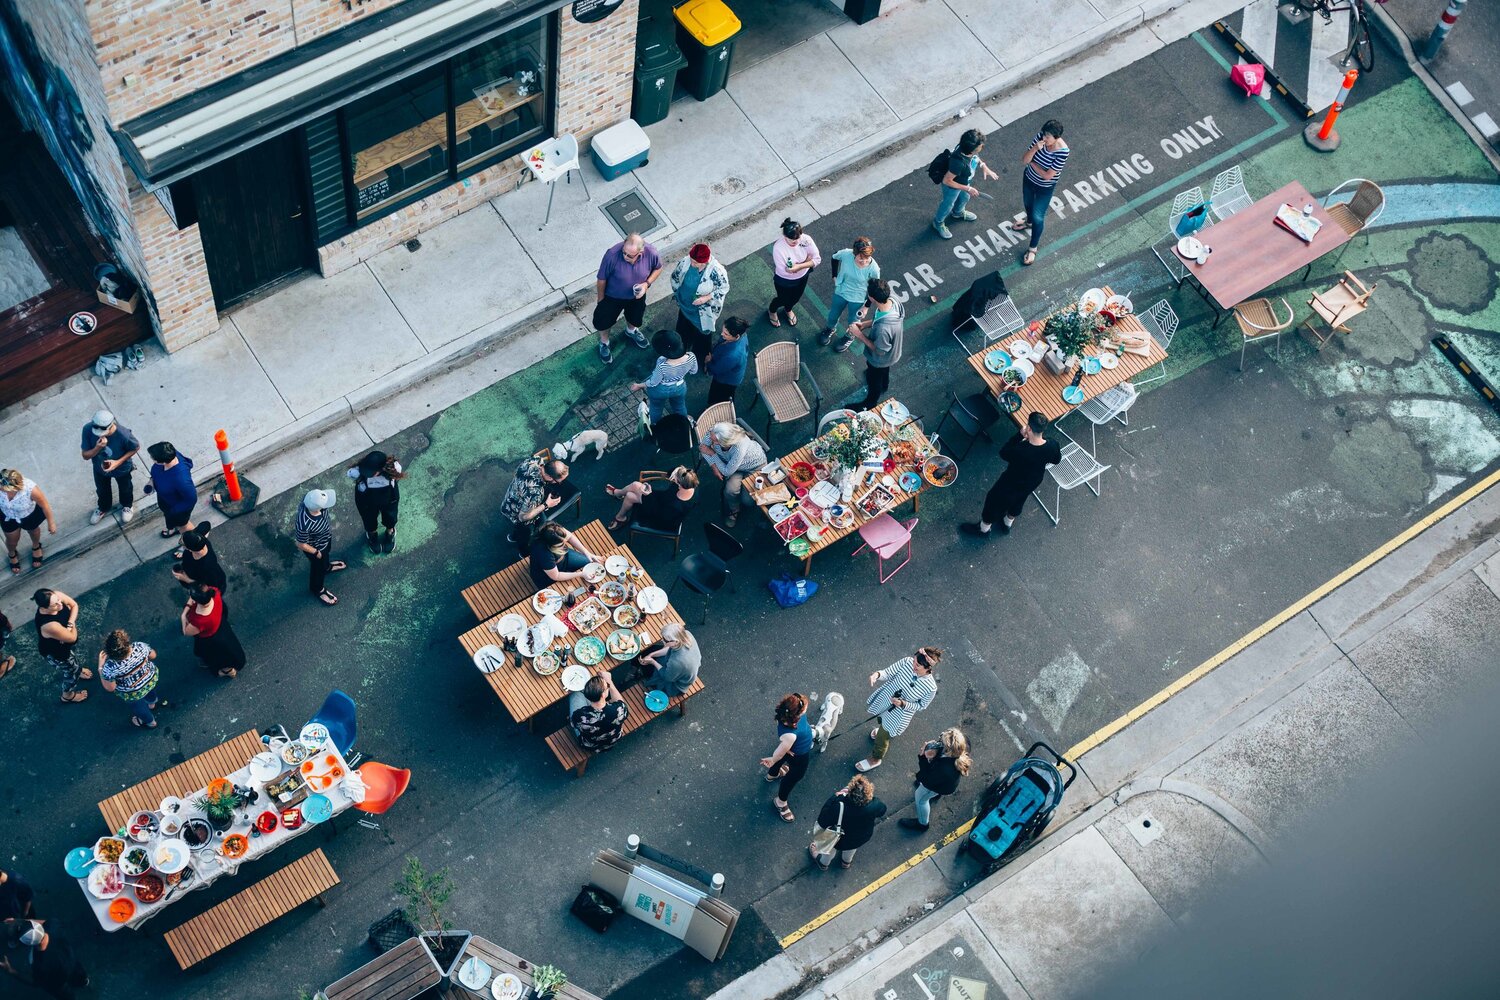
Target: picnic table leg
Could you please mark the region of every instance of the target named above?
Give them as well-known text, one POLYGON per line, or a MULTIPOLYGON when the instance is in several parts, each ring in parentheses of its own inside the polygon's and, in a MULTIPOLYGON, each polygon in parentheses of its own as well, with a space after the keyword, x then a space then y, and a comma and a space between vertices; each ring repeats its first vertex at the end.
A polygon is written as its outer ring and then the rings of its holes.
POLYGON ((811 569, 812 555, 810 554, 804 558, 803 565, 803 577, 810 576, 811 569))
POLYGON ((913 513, 920 513, 920 493, 913 495, 913 513))

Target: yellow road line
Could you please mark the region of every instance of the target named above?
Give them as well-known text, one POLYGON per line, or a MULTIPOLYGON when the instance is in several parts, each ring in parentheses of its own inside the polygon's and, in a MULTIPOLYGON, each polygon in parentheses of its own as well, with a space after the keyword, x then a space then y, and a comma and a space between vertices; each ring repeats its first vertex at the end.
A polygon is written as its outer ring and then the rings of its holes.
MULTIPOLYGON (((1500 469, 1451 499, 1315 589, 1131 710, 1093 733, 1067 751, 1064 756, 1073 761, 1105 741, 1205 676, 1228 660, 1450 515, 1460 508, 1500 482, 1500 469)), ((966 835, 975 821, 971 819, 955 830, 780 940, 781 947, 785 949, 838 916, 936 853, 941 848, 966 835)))

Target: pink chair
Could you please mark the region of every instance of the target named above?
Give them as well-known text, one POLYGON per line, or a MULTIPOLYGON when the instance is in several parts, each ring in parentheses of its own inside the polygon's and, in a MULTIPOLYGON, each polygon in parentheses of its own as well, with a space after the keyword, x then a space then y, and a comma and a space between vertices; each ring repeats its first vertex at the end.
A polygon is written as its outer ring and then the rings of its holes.
POLYGON ((856 557, 868 548, 874 551, 878 559, 877 574, 882 586, 910 561, 912 550, 912 532, 919 522, 917 517, 905 522, 898 521, 887 512, 859 527, 858 532, 864 543, 851 556, 856 557), (884 572, 887 560, 898 554, 904 545, 907 557, 888 574, 884 572))

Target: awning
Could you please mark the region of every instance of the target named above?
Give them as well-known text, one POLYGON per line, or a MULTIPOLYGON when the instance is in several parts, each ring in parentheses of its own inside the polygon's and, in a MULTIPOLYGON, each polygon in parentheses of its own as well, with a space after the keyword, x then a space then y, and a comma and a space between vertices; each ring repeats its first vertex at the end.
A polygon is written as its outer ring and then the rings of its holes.
POLYGON ((148 191, 153 191, 339 107, 355 99, 562 6, 567 0, 409 0, 402 4, 237 75, 122 125, 115 133, 116 142, 148 191))

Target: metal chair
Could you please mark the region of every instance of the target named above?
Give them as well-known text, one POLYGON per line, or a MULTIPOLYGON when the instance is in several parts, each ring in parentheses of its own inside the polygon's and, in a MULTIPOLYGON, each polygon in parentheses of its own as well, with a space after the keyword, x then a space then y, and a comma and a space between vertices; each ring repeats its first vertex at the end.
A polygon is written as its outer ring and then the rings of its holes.
POLYGON ((1203 194, 1201 186, 1196 186, 1176 195, 1169 213, 1168 228, 1168 239, 1153 244, 1152 251, 1174 282, 1179 286, 1189 275, 1187 264, 1172 251, 1179 239, 1175 229, 1182 218, 1189 210, 1203 201, 1203 194))
POLYGON ((679 582, 703 597, 703 612, 700 624, 705 622, 709 599, 731 581, 731 575, 728 563, 744 551, 744 545, 716 523, 709 522, 704 525, 705 536, 710 552, 690 554, 680 563, 677 576, 669 593, 674 592, 679 582))
POLYGON ((1100 464, 1091 454, 1075 443, 1070 443, 1062 450, 1060 463, 1049 467, 1047 471, 1057 487, 1056 512, 1048 508, 1039 492, 1033 491, 1033 495, 1055 525, 1060 524, 1060 509, 1061 493, 1065 490, 1071 490, 1086 483, 1095 496, 1101 496, 1102 473, 1112 467, 1100 464))
POLYGON ((1096 396, 1088 399, 1074 409, 1091 422, 1091 454, 1097 456, 1097 427, 1115 419, 1128 427, 1128 412, 1139 397, 1135 386, 1129 382, 1123 382, 1096 396))
POLYGON ((650 429, 651 438, 656 445, 656 455, 697 455, 698 442, 694 422, 684 414, 669 413, 662 416, 650 429))
MULTIPOLYGON (((981 349, 1004 337, 1021 329, 1026 323, 1012 297, 1007 294, 993 301, 982 315, 973 319, 982 335, 981 349)), ((966 354, 971 352, 959 332, 960 327, 953 330, 953 334, 966 354)))
MULTIPOLYGON (((1352 178, 1341 183, 1323 199, 1323 207, 1332 220, 1351 237, 1364 231, 1368 246, 1369 234, 1366 230, 1375 223, 1384 210, 1386 200, 1382 189, 1377 183, 1363 178, 1352 178), (1351 186, 1355 187, 1352 197, 1346 201, 1334 202, 1334 198, 1351 186)), ((1349 247, 1347 242, 1335 259, 1335 265, 1349 247)))
POLYGON ((769 344, 754 355, 755 373, 753 380, 757 395, 756 406, 764 402, 768 411, 765 435, 769 440, 772 423, 789 422, 811 414, 813 425, 817 425, 822 397, 816 382, 806 365, 800 361, 800 345, 792 340, 769 344), (803 391, 802 379, 811 390, 814 399, 811 405, 803 391))
POLYGON ((1352 272, 1346 271, 1336 286, 1328 291, 1314 294, 1308 301, 1315 314, 1304 320, 1304 324, 1317 340, 1319 351, 1335 333, 1350 333, 1348 322, 1367 309, 1376 285, 1365 286, 1352 272), (1314 324, 1315 317, 1328 327, 1328 333, 1323 335, 1314 324))
POLYGON ((710 429, 716 424, 721 422, 733 424, 737 422, 737 416, 733 402, 725 400, 707 407, 697 418, 695 428, 699 442, 706 440, 710 429))
POLYGON ((1242 333, 1242 351, 1239 370, 1243 372, 1245 353, 1249 343, 1274 338, 1276 342, 1276 356, 1279 361, 1279 339, 1282 331, 1291 326, 1295 319, 1293 310, 1283 296, 1280 300, 1287 312, 1284 320, 1276 315, 1273 302, 1267 298, 1249 300, 1234 307, 1233 312, 1242 333))
POLYGON ((1001 419, 1001 414, 992 396, 987 392, 978 392, 961 399, 952 393, 952 402, 936 429, 935 434, 939 435, 950 416, 971 439, 961 455, 954 456, 960 461, 967 457, 976 440, 981 438, 990 443, 995 444, 987 430, 1001 419))
MULTIPOLYGON (((673 559, 678 556, 683 526, 681 522, 674 530, 665 530, 643 525, 632 519, 628 526, 628 538, 632 543, 637 534, 671 540, 673 544, 673 559)), ((671 483, 669 472, 656 470, 642 470, 637 480, 643 483, 671 483)), ((696 506, 697 498, 696 492, 692 504, 696 506)), ((677 485, 674 483, 669 487, 675 491, 677 485)))
POLYGON ((539 231, 543 230, 550 220, 556 180, 563 177, 571 184, 571 172, 578 171, 587 199, 591 199, 579 160, 579 147, 576 137, 571 134, 565 134, 548 140, 537 148, 540 154, 536 161, 525 155, 522 159, 536 180, 549 185, 547 212, 539 231))
POLYGON ((1221 221, 1254 203, 1244 184, 1242 166, 1236 165, 1221 172, 1215 177, 1211 187, 1209 199, 1214 216, 1221 221))
POLYGON ((357 734, 356 705, 352 698, 343 691, 335 689, 326 697, 324 702, 310 721, 324 725, 328 729, 330 739, 352 767, 358 761, 351 758, 351 753, 357 734))
POLYGON ((864 543, 851 554, 851 558, 858 556, 868 548, 877 555, 877 576, 882 586, 910 561, 912 554, 912 533, 919 521, 917 517, 904 522, 898 521, 888 513, 883 513, 862 526, 857 530, 864 543), (904 545, 907 555, 889 574, 885 573, 886 562, 898 554, 904 545))
POLYGON ((817 436, 823 435, 834 424, 840 421, 847 421, 855 419, 858 411, 847 408, 836 408, 823 415, 817 426, 817 436))
MULTIPOLYGON (((1178 318, 1168 301, 1164 299, 1155 303, 1145 311, 1139 315, 1139 319, 1157 345, 1165 352, 1169 349, 1179 324, 1178 318)), ((1139 378, 1135 380, 1137 385, 1157 381, 1166 377, 1165 360, 1160 363, 1160 372, 1147 378, 1139 378)))

